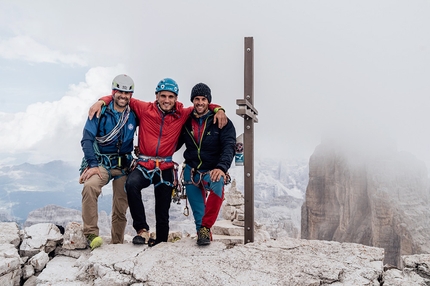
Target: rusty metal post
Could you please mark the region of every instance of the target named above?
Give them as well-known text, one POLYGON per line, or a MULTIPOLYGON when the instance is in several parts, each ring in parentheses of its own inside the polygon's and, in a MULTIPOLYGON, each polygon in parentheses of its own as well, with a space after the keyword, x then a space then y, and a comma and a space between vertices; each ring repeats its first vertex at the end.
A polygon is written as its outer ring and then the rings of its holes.
POLYGON ((254 97, 254 86, 253 82, 254 78, 254 67, 253 62, 254 54, 253 37, 245 37, 244 58, 244 99, 239 99, 236 101, 240 108, 236 110, 236 114, 244 118, 244 182, 245 215, 245 222, 244 243, 254 242, 254 123, 258 123, 257 115, 259 114, 253 105, 254 97))

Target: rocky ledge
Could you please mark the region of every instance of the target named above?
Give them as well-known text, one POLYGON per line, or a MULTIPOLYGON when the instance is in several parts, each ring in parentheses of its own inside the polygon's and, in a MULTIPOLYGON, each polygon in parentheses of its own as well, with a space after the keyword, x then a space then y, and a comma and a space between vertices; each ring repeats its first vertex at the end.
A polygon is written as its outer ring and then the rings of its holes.
POLYGON ((430 281, 430 255, 414 255, 402 257, 404 268, 400 269, 383 265, 384 249, 359 244, 285 238, 244 244, 228 245, 216 240, 206 247, 198 247, 194 237, 171 236, 173 242, 161 243, 154 247, 136 246, 130 243, 128 237, 126 243, 113 245, 107 242, 92 252, 88 249, 79 224, 71 223, 66 227, 64 235, 55 224, 42 223, 20 230, 15 223, 0 223, 0 285, 184 285, 379 285, 429 285, 430 281))

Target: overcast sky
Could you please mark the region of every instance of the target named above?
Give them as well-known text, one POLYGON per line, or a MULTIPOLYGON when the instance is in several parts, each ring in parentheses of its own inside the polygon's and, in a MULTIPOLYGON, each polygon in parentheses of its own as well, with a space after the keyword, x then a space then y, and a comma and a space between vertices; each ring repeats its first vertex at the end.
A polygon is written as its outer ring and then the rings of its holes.
POLYGON ((177 81, 180 89, 179 98, 186 106, 190 105, 189 97, 192 86, 199 82, 206 82, 212 89, 213 101, 225 107, 239 134, 243 131, 243 121, 236 113, 236 99, 243 98, 244 37, 254 37, 254 104, 259 113, 259 122, 255 126, 255 149, 257 157, 300 158, 308 159, 326 132, 334 133, 339 140, 357 134, 372 143, 387 139, 400 151, 408 151, 430 165, 430 1, 416 1, 189 1, 12 1, 0 0, 0 164, 41 163, 59 159, 79 163, 82 157, 80 142, 88 108, 99 97, 110 93, 111 80, 119 73, 129 74, 136 83, 134 97, 153 102, 155 86, 161 78, 170 77, 177 81))

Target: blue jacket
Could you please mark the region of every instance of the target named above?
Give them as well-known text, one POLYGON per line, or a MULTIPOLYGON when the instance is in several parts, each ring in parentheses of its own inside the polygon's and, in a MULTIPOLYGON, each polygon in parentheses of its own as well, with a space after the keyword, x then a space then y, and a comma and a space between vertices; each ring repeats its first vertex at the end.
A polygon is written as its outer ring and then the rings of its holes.
MULTIPOLYGON (((112 101, 98 119, 94 116, 92 120, 87 119, 83 132, 83 137, 81 141, 81 144, 85 159, 89 168, 96 167, 102 163, 96 153, 93 146, 96 136, 99 137, 106 135, 115 127, 119 120, 122 113, 115 111, 113 105, 112 101)), ((131 111, 126 124, 122 128, 117 138, 109 144, 104 146, 98 144, 98 147, 101 154, 121 156, 129 154, 130 156, 133 149, 134 134, 137 126, 137 122, 135 114, 131 111)))
POLYGON ((182 130, 178 149, 185 142, 186 148, 184 155, 185 163, 191 167, 203 171, 207 171, 218 168, 226 173, 230 167, 235 154, 236 134, 233 123, 229 120, 226 126, 220 129, 217 124, 213 123, 214 112, 210 111, 206 115, 200 118, 196 118, 192 113, 182 129, 182 130))

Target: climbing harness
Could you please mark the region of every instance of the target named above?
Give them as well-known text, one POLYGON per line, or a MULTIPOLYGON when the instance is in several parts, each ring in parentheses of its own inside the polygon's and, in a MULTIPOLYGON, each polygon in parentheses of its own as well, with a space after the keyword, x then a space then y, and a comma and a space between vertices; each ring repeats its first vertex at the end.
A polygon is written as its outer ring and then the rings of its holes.
MULTIPOLYGON (((121 139, 118 140, 122 133, 122 129, 126 123, 130 115, 130 108, 128 105, 125 109, 114 128, 108 133, 105 135, 100 137, 96 136, 93 143, 93 147, 99 166, 103 166, 108 172, 109 176, 109 180, 116 179, 128 174, 128 166, 122 165, 133 161, 133 158, 131 154, 125 154, 121 155, 120 150, 123 143, 121 139), (116 148, 117 146, 117 153, 103 154, 99 151, 99 146, 106 146, 113 143, 113 142, 117 141, 116 148), (114 176, 112 177, 110 170, 116 168, 121 169, 122 173, 121 175, 114 176)), ((81 162, 80 173, 81 175, 88 168, 88 164, 84 157, 81 162)), ((108 107, 104 106, 101 112, 101 116, 104 115, 107 108, 108 107)), ((97 131, 100 129, 100 124, 102 116, 100 117, 98 122, 97 131)))
POLYGON ((177 163, 173 162, 172 157, 172 156, 165 157, 153 156, 139 155, 138 157, 138 161, 146 162, 150 161, 154 161, 156 165, 156 168, 159 168, 160 163, 167 162, 172 162, 177 165, 178 165, 177 163))
MULTIPOLYGON (((94 141, 93 146, 96 158, 99 163, 99 166, 103 166, 107 170, 109 175, 109 179, 116 179, 128 174, 129 173, 128 168, 122 164, 126 162, 130 162, 134 159, 131 154, 118 155, 117 153, 108 154, 104 154, 100 153, 98 145, 96 141, 94 141), (117 169, 115 168, 121 169, 122 173, 121 175, 113 176, 112 177, 110 169, 117 169)), ((85 170, 89 168, 84 156, 82 160, 80 170, 81 175, 85 170)))
MULTIPOLYGON (((186 203, 183 214, 186 216, 190 215, 189 214, 188 201, 186 193, 186 185, 191 183, 197 187, 201 188, 203 185, 202 180, 205 175, 210 173, 210 171, 202 172, 193 168, 191 168, 190 173, 191 171, 190 177, 191 181, 189 181, 185 182, 184 175, 184 168, 185 170, 187 164, 183 163, 180 177, 180 181, 177 188, 173 190, 173 201, 178 203, 176 204, 180 204, 180 199, 185 199, 186 203), (198 180, 196 182, 194 178, 197 172, 198 176, 198 180)), ((231 183, 231 178, 228 172, 224 174, 227 176, 225 178, 224 185, 227 185, 231 183)), ((206 191, 206 197, 208 196, 209 192, 210 191, 206 191)))
MULTIPOLYGON (((206 174, 210 174, 211 171, 201 172, 199 170, 195 170, 193 167, 191 170, 191 178, 190 178, 193 185, 194 185, 197 187, 202 184, 202 179, 206 174), (197 172, 198 176, 198 180, 196 183, 194 179, 196 173, 197 172)), ((231 183, 231 178, 228 172, 224 174, 226 175, 225 176, 224 185, 227 185, 231 183)))
POLYGON ((152 180, 155 174, 158 174, 160 178, 160 182, 156 184, 154 184, 154 188, 162 184, 173 187, 177 184, 177 168, 178 164, 177 163, 173 161, 171 156, 166 157, 162 157, 156 156, 157 157, 143 155, 139 155, 137 161, 138 162, 145 162, 154 161, 155 163, 155 168, 151 170, 149 170, 141 165, 137 165, 137 169, 141 172, 146 179, 150 180, 150 183, 153 184, 152 180), (173 173, 174 178, 173 183, 164 180, 162 176, 162 172, 160 168, 159 169, 160 163, 164 163, 162 162, 171 162, 174 164, 173 173))

